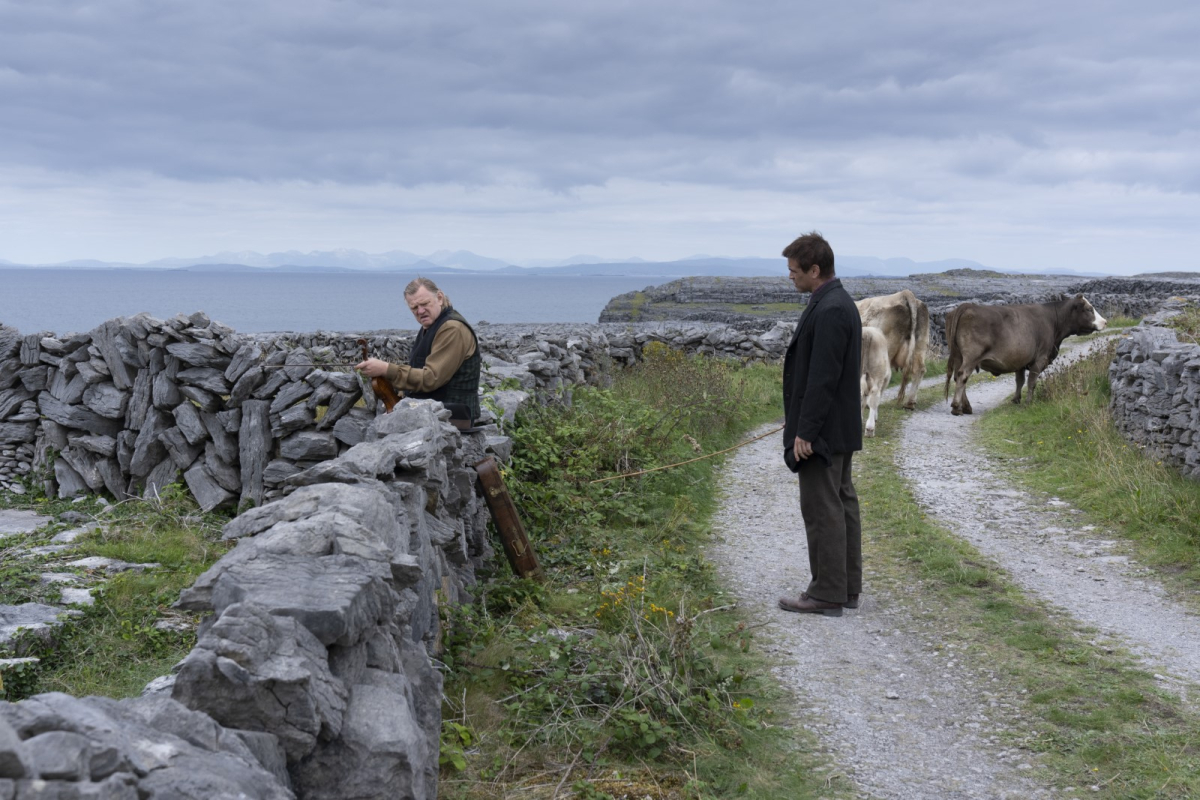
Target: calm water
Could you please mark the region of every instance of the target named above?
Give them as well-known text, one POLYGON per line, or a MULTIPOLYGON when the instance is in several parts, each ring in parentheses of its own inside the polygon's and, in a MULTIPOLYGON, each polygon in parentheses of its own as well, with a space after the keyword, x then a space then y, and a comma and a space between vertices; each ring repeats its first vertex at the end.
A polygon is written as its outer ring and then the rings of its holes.
MULTIPOLYGON (((418 327, 403 301, 402 289, 413 276, 405 274, 259 274, 124 270, 0 269, 0 322, 27 334, 48 330, 59 334, 88 331, 106 319, 146 312, 163 319, 199 311, 241 332, 288 331, 356 331, 418 327)), ((667 282, 671 278, 595 276, 437 276, 433 279, 470 322, 595 322, 606 303, 615 295, 667 282)))

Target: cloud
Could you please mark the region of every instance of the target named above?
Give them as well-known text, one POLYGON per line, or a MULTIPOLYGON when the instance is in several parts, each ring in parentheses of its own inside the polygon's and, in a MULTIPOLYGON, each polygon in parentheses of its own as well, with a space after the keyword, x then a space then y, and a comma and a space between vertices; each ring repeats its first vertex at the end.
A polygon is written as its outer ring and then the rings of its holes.
MULTIPOLYGON (((79 229, 143 209, 157 217, 202 206, 199 216, 251 237, 254 230, 211 204, 215 195, 250 192, 264 213, 318 220, 324 207, 326 238, 350 238, 353 195, 412 198, 445 214, 433 226, 457 237, 477 214, 513 219, 514 213, 489 201, 540 207, 515 213, 538 230, 589 205, 580 198, 624 197, 623 186, 682 186, 729 201, 763 192, 796 209, 826 198, 854 219, 972 201, 982 195, 1013 198, 1014 207, 989 210, 1014 222, 1035 197, 1090 208, 1096 196, 1174 199, 1188 210, 1200 185, 1196 154, 1200 128, 1200 13, 1184 1, 1137 9, 1120 2, 1046 4, 1029 0, 990 6, 929 0, 907 3, 683 2, 388 2, 316 0, 167 4, 141 0, 0 0, 0 102, 6 110, 0 168, 37 179, 0 190, 0 205, 12 218, 72 185, 79 229), (321 188, 329 203, 293 197, 297 186, 321 188), (150 197, 151 188, 178 191, 179 197, 150 197)), ((958 224, 986 231, 993 221, 958 217, 958 224)), ((739 240, 684 248, 727 252, 739 240)), ((385 247, 421 248, 403 239, 385 247)), ((970 250, 941 256, 987 257, 970 250)), ((1109 220, 1121 206, 1098 210, 1109 220)), ((455 239, 434 247, 466 247, 455 239)))

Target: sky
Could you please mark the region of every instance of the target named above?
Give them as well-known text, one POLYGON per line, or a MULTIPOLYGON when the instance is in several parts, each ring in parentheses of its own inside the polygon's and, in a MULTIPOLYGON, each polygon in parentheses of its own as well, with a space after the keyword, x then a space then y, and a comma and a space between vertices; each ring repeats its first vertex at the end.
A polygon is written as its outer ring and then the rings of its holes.
POLYGON ((0 259, 27 265, 89 259, 135 263, 224 252, 355 249, 368 252, 466 250, 516 263, 584 254, 669 261, 697 254, 770 258, 801 233, 819 229, 840 254, 927 261, 962 257, 1001 269, 1099 270, 1119 274, 1200 268, 1200 7, 1192 2, 1035 2, 738 0, 468 1, 341 0, 0 0, 0 259))

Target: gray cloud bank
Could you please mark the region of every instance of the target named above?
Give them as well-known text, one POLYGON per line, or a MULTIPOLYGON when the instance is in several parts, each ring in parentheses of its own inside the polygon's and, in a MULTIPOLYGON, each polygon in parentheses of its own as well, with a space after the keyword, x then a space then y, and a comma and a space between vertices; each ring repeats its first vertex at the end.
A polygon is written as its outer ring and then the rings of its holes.
MULTIPOLYGON (((1112 230, 1117 219, 1132 236, 1183 236, 1200 188, 1200 14, 1191 3, 1031 2, 984 5, 946 2, 819 4, 807 2, 432 2, 295 1, 174 3, 0 0, 0 103, 5 110, 0 163, 43 192, 48 184, 113 187, 136 176, 181 186, 290 183, 419 191, 435 185, 501 193, 484 203, 487 215, 554 215, 588 188, 610 189, 616 184, 686 186, 715 193, 766 192, 761 205, 796 197, 798 217, 814 202, 836 205, 839 217, 900 229, 970 219, 984 251, 957 254, 987 260, 990 237, 1015 236, 1059 224, 1068 237, 1112 230), (508 191, 524 192, 530 206, 513 208, 508 191)), ((454 199, 431 193, 428 203, 453 207, 454 199)), ((335 196, 329 214, 353 213, 335 196)), ((680 251, 727 248, 698 241, 680 251)), ((620 241, 616 249, 635 253, 637 241, 620 241)), ((589 241, 559 254, 601 247, 589 241)), ((898 233, 882 241, 904 247, 898 233)))

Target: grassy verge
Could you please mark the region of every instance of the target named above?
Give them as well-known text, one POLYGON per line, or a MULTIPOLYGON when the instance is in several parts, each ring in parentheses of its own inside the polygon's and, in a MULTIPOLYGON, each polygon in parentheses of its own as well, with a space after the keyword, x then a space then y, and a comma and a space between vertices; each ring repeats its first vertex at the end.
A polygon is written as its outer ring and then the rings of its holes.
MULTIPOLYGON (((4 699, 15 700, 38 692, 59 691, 78 696, 97 694, 120 698, 138 694, 150 679, 165 674, 195 645, 195 620, 170 609, 182 589, 189 585, 228 548, 218 540, 222 517, 201 514, 186 491, 174 485, 157 500, 130 500, 111 507, 107 514, 91 506, 13 496, 2 499, 6 507, 29 507, 52 516, 70 509, 94 512, 93 532, 75 541, 71 559, 100 556, 136 564, 154 564, 150 568, 123 572, 105 580, 93 593, 94 605, 78 607, 82 614, 67 621, 57 632, 49 645, 28 638, 23 644, 24 653, 42 659, 34 672, 6 689, 4 699)), ((5 587, 1 601, 7 603, 54 601, 55 584, 42 584, 38 578, 43 571, 68 572, 51 558, 25 559, 13 557, 3 560, 5 587)))
MULTIPOLYGON (((976 669, 994 675, 1007 696, 1022 698, 1017 745, 1040 753, 1049 774, 1042 777, 1063 788, 1074 787, 1090 796, 1119 798, 1200 797, 1200 754, 1196 751, 1195 734, 1199 720, 1124 653, 1111 651, 1093 642, 1094 634, 1022 593, 994 563, 923 515, 895 466, 895 438, 904 412, 890 406, 882 408, 877 437, 861 455, 856 485, 864 503, 864 534, 873 557, 871 566, 881 580, 909 587, 938 609, 935 624, 976 669)), ((1039 436, 1047 446, 1052 432, 1076 436, 1063 420, 1050 418, 1039 436)), ((998 417, 1022 415, 1014 428, 1032 436, 1024 407, 997 413, 998 417)), ((922 392, 922 406, 942 402, 940 387, 922 392)))
POLYGON ((1159 567, 1165 577, 1178 582, 1193 592, 1200 587, 1200 483, 1182 478, 1174 468, 1146 457, 1140 449, 1126 441, 1114 427, 1108 409, 1110 395, 1107 374, 1115 341, 1071 369, 1041 382, 1037 402, 1019 407, 1007 404, 981 419, 981 432, 991 451, 1008 458, 1019 478, 1030 488, 1067 499, 1087 513, 1090 521, 1132 542, 1141 561, 1159 567))
POLYGON ((482 588, 479 604, 458 610, 450 622, 441 793, 446 798, 794 798, 844 796, 848 788, 823 777, 812 740, 774 725, 781 715, 767 666, 753 647, 752 632, 720 590, 713 570, 700 553, 714 505, 714 459, 616 481, 591 481, 681 461, 734 444, 750 427, 779 417, 779 370, 761 366, 738 368, 719 361, 686 358, 664 349, 647 348, 647 363, 618 376, 611 390, 575 390, 572 405, 538 408, 523 416, 513 432, 517 455, 507 479, 548 576, 540 585, 497 576, 482 588))

